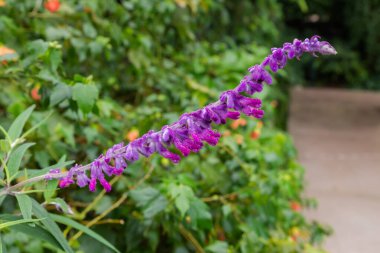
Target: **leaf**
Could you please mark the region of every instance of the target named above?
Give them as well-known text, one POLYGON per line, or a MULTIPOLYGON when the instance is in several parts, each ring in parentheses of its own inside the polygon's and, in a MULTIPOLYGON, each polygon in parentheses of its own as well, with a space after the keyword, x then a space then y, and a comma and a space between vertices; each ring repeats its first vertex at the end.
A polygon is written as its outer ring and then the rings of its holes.
POLYGON ((51 199, 48 203, 54 205, 56 205, 55 206, 57 210, 66 214, 73 214, 73 210, 71 208, 63 199, 59 198, 53 198, 55 199, 51 199))
POLYGON ((41 56, 45 54, 48 49, 49 45, 48 43, 42 40, 38 40, 28 43, 27 47, 28 53, 28 57, 25 58, 22 62, 23 67, 27 67, 28 66, 34 61, 41 56))
POLYGON ((7 196, 8 195, 3 195, 1 196, 0 197, 0 206, 1 206, 3 202, 7 196))
POLYGON ((216 253, 228 253, 228 243, 223 241, 217 241, 206 247, 206 251, 216 253))
POLYGON ((38 221, 42 221, 44 219, 18 219, 20 220, 11 221, 3 223, 0 224, 0 230, 19 224, 26 223, 34 222, 38 221))
POLYGON ((48 120, 53 113, 53 111, 50 111, 46 117, 45 117, 36 124, 34 125, 24 133, 21 137, 21 138, 25 138, 27 136, 43 124, 48 120))
POLYGON ((9 151, 11 147, 8 140, 2 139, 0 141, 0 151, 5 152, 5 153, 9 152, 9 151))
POLYGON ((96 240, 101 243, 108 247, 116 252, 121 252, 118 250, 109 242, 103 237, 90 229, 87 227, 73 220, 66 217, 54 214, 50 214, 50 215, 52 218, 54 220, 59 223, 66 224, 64 225, 70 226, 78 230, 83 232, 96 240))
POLYGON ((31 219, 32 215, 32 202, 30 198, 26 195, 24 194, 16 194, 15 196, 18 202, 22 215, 24 219, 31 219))
POLYGON ((89 23, 84 23, 83 27, 83 31, 86 36, 90 38, 95 38, 97 34, 97 32, 93 26, 89 23))
POLYGON ((138 189, 137 189, 130 191, 130 195, 132 199, 136 201, 137 205, 137 206, 142 207, 147 205, 151 200, 161 194, 160 193, 160 192, 154 188, 150 187, 144 187, 146 188, 138 189))
POLYGON ((87 114, 87 113, 91 112, 92 109, 95 103, 95 101, 98 97, 98 88, 94 85, 85 85, 81 83, 78 83, 73 87, 72 92, 72 97, 77 103, 79 108, 83 113, 87 114))
POLYGON ((169 191, 170 195, 174 198, 175 202, 175 205, 180 212, 181 213, 181 217, 184 217, 185 213, 189 210, 190 206, 190 201, 194 198, 194 194, 192 189, 188 186, 184 185, 177 185, 173 184, 169 186, 169 191))
POLYGON ((191 224, 192 224, 194 228, 199 229, 203 228, 206 229, 210 229, 212 226, 212 216, 210 212, 209 211, 209 207, 201 200, 197 198, 193 198, 193 199, 190 204, 190 209, 189 207, 188 213, 191 218, 191 224))
POLYGON ((49 215, 49 214, 38 202, 33 199, 32 200, 32 206, 33 206, 32 210, 35 215, 39 218, 46 218, 40 221, 42 222, 42 223, 46 228, 54 237, 62 247, 65 251, 65 252, 74 253, 61 231, 57 224, 53 221, 49 215))
POLYGON ((44 192, 44 197, 45 201, 49 202, 54 195, 58 185, 58 180, 49 180, 47 183, 46 188, 44 192))
POLYGON ((132 199, 136 201, 137 206, 142 207, 144 216, 146 219, 150 219, 165 209, 168 203, 166 198, 157 190, 151 187, 145 187, 147 188, 140 189, 136 189, 130 192, 130 195, 132 199))
POLYGON ((74 163, 74 161, 65 161, 66 157, 65 155, 60 158, 60 160, 55 164, 50 166, 43 169, 34 170, 32 169, 28 169, 27 171, 29 176, 32 177, 39 176, 45 174, 51 170, 52 169, 58 169, 63 168, 74 163))
POLYGON ((2 235, 0 232, 0 253, 5 253, 6 251, 5 245, 3 241, 2 235))
POLYGON ((72 93, 71 87, 65 84, 60 83, 55 86, 55 87, 52 91, 51 95, 50 96, 50 106, 54 106, 54 105, 58 104, 64 100, 71 97, 71 93, 72 93))
POLYGON ((146 206, 143 211, 143 214, 145 218, 150 219, 165 209, 168 203, 167 199, 162 195, 159 195, 150 202, 149 205, 146 206))
POLYGON ((58 67, 62 62, 62 54, 61 50, 59 50, 55 48, 51 48, 49 51, 49 58, 51 71, 54 73, 56 73, 58 67))
POLYGON ((13 122, 10 127, 8 131, 8 134, 11 140, 14 141, 18 138, 20 137, 22 130, 26 122, 30 116, 35 107, 35 105, 32 105, 18 116, 13 122))
POLYGON ((18 147, 12 152, 11 152, 7 166, 8 168, 11 179, 16 174, 19 169, 21 162, 22 158, 23 158, 25 153, 28 148, 34 145, 34 143, 25 143, 18 147))
MULTIPOLYGON (((33 227, 27 224, 16 224, 18 225, 11 226, 10 229, 13 230, 26 234, 34 238, 40 239, 41 241, 50 243, 51 245, 60 249, 62 249, 60 245, 57 241, 47 230, 40 226, 40 225, 36 224, 33 227)), ((18 217, 13 215, 1 215, 0 219, 5 220, 11 221, 18 220, 18 217)))

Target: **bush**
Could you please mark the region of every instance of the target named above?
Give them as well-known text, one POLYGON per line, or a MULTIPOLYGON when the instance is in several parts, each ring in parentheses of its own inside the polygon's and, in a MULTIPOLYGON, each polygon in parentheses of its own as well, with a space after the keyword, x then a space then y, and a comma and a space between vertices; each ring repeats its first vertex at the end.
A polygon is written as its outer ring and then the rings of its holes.
MULTIPOLYGON (((1 141, 2 162, 11 168, 12 175, 1 182, 5 187, 11 178, 16 181, 42 174, 52 169, 70 166, 75 161, 91 161, 114 143, 131 140, 151 129, 156 129, 177 119, 180 114, 203 106, 219 96, 219 92, 236 86, 248 66, 262 59, 267 52, 263 45, 266 40, 276 38, 278 32, 270 19, 281 21, 280 5, 273 1, 243 1, 239 4, 226 4, 216 1, 66 1, 61 3, 57 12, 49 12, 36 2, 8 2, 0 10, 0 31, 4 34, 3 43, 8 53, 1 56, 0 78, 1 82, 0 105, 1 126, 7 129, 12 141, 19 139, 19 144, 10 147, 5 129, 1 141), (248 10, 259 8, 265 15, 261 18, 254 16, 240 20, 236 18, 241 8, 248 10), (250 34, 255 31, 260 35, 259 44, 252 42, 250 34), (257 26, 265 24, 269 27, 259 34, 257 26), (20 114, 16 124, 10 124, 20 114), (8 47, 16 50, 11 54, 8 47), (248 23, 256 24, 245 28, 248 23)), ((303 170, 295 160, 295 150, 289 137, 275 127, 278 114, 288 98, 275 86, 260 95, 267 102, 265 121, 254 121, 244 118, 220 129, 224 137, 217 148, 206 148, 197 155, 191 155, 176 166, 157 156, 137 162, 128 168, 123 176, 112 179, 113 193, 106 196, 102 190, 92 194, 74 187, 58 191, 56 180, 26 186, 15 197, 2 195, 3 246, 8 251, 39 252, 61 249, 70 251, 69 246, 85 252, 106 252, 113 247, 128 252, 283 252, 323 251, 314 247, 328 231, 321 224, 307 222, 299 210, 314 203, 301 197, 303 186, 303 170)), ((287 72, 279 72, 281 79, 287 80, 287 72)))

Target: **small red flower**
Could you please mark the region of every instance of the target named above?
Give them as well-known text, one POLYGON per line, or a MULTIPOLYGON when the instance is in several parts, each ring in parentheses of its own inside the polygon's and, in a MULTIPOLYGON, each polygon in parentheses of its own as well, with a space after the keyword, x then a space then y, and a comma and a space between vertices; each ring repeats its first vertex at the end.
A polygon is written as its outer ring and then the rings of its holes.
POLYGON ((232 122, 231 127, 234 129, 236 129, 240 126, 244 126, 248 123, 247 122, 245 119, 241 118, 238 119, 232 122))
POLYGON ((250 135, 251 139, 255 140, 259 138, 260 136, 260 131, 259 130, 255 130, 253 131, 252 131, 250 135))
POLYGON ((301 204, 295 201, 291 201, 293 202, 290 202, 290 207, 292 210, 296 212, 300 212, 302 208, 301 204))
POLYGON ((33 88, 30 93, 31 96, 34 101, 40 101, 41 99, 41 95, 39 93, 39 87, 37 86, 33 88))
POLYGON ((131 142, 138 138, 139 136, 139 131, 136 129, 134 129, 130 131, 125 135, 125 139, 129 140, 131 142))
POLYGON ((47 0, 44 5, 45 9, 46 9, 50 12, 53 13, 58 11, 60 7, 60 1, 58 0, 47 0))

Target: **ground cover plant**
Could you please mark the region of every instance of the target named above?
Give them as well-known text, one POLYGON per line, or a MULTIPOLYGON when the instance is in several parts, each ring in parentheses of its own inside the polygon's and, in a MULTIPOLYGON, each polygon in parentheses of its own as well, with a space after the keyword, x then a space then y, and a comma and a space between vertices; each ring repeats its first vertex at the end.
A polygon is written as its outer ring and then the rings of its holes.
MULTIPOLYGON (((277 72, 280 79, 286 80, 288 73, 281 71, 288 59, 301 56, 303 52, 329 54, 336 53, 328 43, 319 41, 318 37, 303 41, 297 40, 273 51, 267 59, 268 48, 251 43, 239 44, 196 29, 202 13, 218 13, 223 5, 205 1, 198 5, 185 1, 166 1, 162 5, 157 2, 135 1, 109 2, 95 1, 88 5, 81 1, 51 1, 16 4, 10 1, 3 7, 0 28, 8 35, 3 42, 0 75, 2 92, 0 96, 2 136, 1 143, 2 177, 0 229, 2 249, 6 252, 47 252, 51 251, 84 252, 324 252, 317 246, 327 231, 321 224, 307 221, 300 211, 314 203, 301 197, 303 186, 303 168, 295 161, 296 153, 289 136, 275 127, 279 108, 286 99, 268 70, 277 72), (135 32, 153 17, 162 21, 161 26, 135 32), (262 63, 254 66, 239 85, 242 74, 246 67, 265 58, 262 63), (267 117, 253 121, 250 116, 262 117, 263 108, 267 117), (73 166, 77 162, 93 162, 87 166, 73 166), (275 84, 269 89, 263 89, 263 82, 275 84), (129 145, 112 146, 124 139, 129 145), (94 194, 80 188, 88 185, 94 194), (106 189, 95 188, 96 183, 106 189), (116 22, 125 22, 124 28, 116 22), (260 109, 260 99, 265 101, 260 109), (189 155, 190 150, 199 154, 189 155)), ((270 10, 277 5, 269 3, 256 3, 262 9, 270 10)), ((226 15, 233 15, 232 11, 226 8, 226 15)), ((206 27, 214 24, 210 21, 203 23, 206 27)))

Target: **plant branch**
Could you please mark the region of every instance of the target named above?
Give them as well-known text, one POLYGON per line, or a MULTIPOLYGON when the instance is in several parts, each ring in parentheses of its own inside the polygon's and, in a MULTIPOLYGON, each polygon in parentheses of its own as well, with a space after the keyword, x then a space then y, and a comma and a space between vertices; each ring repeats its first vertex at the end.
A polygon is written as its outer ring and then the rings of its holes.
POLYGON ((205 253, 204 249, 202 247, 195 237, 193 236, 191 232, 186 229, 182 224, 179 224, 179 231, 183 237, 191 243, 194 247, 196 251, 196 253, 205 253))

